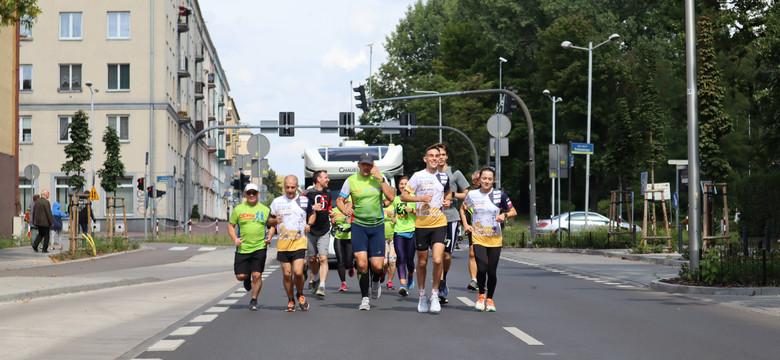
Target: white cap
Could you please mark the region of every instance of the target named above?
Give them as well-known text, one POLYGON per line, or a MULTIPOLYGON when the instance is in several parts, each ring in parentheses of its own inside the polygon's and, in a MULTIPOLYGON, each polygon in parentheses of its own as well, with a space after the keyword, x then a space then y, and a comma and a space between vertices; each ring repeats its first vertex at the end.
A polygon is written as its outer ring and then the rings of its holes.
POLYGON ((244 192, 247 192, 251 190, 258 191, 259 191, 259 189, 257 185, 253 183, 250 183, 245 186, 244 192))

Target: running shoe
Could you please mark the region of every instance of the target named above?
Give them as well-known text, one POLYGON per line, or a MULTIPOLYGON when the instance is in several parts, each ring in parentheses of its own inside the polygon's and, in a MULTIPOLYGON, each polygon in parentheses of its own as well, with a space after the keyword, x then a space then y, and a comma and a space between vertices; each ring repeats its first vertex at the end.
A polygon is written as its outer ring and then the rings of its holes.
POLYGON ((445 279, 440 281, 439 290, 440 296, 447 296, 448 294, 448 287, 445 279))
POLYGON ((358 308, 360 310, 366 310, 366 311, 370 310, 370 306, 369 299, 368 297, 363 297, 361 301, 361 303, 358 308))
POLYGON ((411 274, 407 276, 407 279, 408 289, 411 290, 414 288, 414 276, 415 275, 411 274))
POLYGON ((293 300, 289 300, 287 307, 286 312, 295 312, 295 301, 293 300))
POLYGON ((343 292, 347 291, 347 286, 345 282, 342 282, 342 283, 338 290, 339 292, 343 292))
POLYGON ((62 246, 60 244, 59 249, 60 250, 62 250, 62 246))
POLYGON ((426 296, 425 295, 421 295, 418 301, 418 305, 417 309, 419 313, 426 313, 429 311, 428 300, 426 296))
POLYGON ((467 288, 469 290, 474 291, 478 291, 478 284, 476 280, 471 280, 468 285, 467 288))
POLYGON ((244 280, 243 281, 243 285, 246 291, 251 291, 251 280, 252 279, 248 278, 244 280))
POLYGON ((321 286, 318 286, 316 293, 317 296, 325 296, 325 286, 323 285, 319 285, 321 286))
POLYGON ((355 271, 354 267, 353 267, 348 270, 348 274, 350 277, 354 277, 355 273, 355 271))
POLYGON ((408 290, 405 285, 402 284, 400 287, 399 292, 400 295, 404 297, 407 296, 408 296, 408 290))
POLYGON ((251 299, 250 302, 250 310, 255 311, 258 309, 257 306, 257 299, 251 299))
POLYGON ((53 246, 51 246, 50 250, 55 250, 55 247, 53 246))
POLYGON ((483 311, 485 308, 485 295, 483 294, 479 294, 478 297, 474 307, 475 307, 475 310, 479 311, 483 311))
POLYGON ((378 299, 381 295, 381 287, 379 282, 372 282, 371 285, 371 295, 373 299, 378 299))
POLYGON ((443 305, 448 304, 449 301, 445 298, 447 297, 441 295, 441 292, 439 296, 440 304, 443 305))
POLYGON ((486 300, 485 310, 489 312, 495 312, 496 310, 496 308, 494 304, 493 299, 489 298, 486 300))
POLYGON ((301 310, 304 311, 308 309, 309 308, 309 304, 306 302, 306 298, 302 295, 301 294, 298 298, 298 304, 301 310))
POLYGON ((308 291, 313 294, 314 294, 317 288, 317 282, 313 281, 310 281, 308 284, 308 291))
POLYGON ((441 311, 441 308, 440 299, 438 295, 434 295, 432 294, 430 298, 430 312, 433 313, 437 313, 441 311))
POLYGON ((387 284, 387 288, 390 290, 395 290, 395 288, 392 282, 393 281, 389 281, 387 284))

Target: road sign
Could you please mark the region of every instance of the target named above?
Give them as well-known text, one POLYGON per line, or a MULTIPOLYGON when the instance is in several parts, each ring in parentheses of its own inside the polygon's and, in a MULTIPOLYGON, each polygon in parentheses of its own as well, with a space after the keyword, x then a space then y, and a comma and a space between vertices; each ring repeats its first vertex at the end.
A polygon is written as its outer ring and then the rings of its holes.
POLYGON ((549 144, 549 178, 568 178, 568 169, 569 165, 567 160, 569 159, 568 146, 564 144, 549 144))
POLYGON ((678 207, 678 200, 679 202, 678 193, 676 192, 672 194, 672 200, 673 206, 676 210, 678 207))
POLYGON ((331 133, 333 134, 338 133, 339 127, 338 129, 339 122, 336 120, 321 120, 320 123, 320 132, 324 134, 327 133, 331 133))
POLYGON ((260 131, 262 133, 274 133, 274 135, 278 131, 276 127, 279 125, 278 121, 270 120, 261 120, 260 123, 261 128, 260 131))
POLYGON ((654 184, 647 184, 647 190, 655 190, 653 193, 646 191, 645 194, 645 199, 658 201, 662 200, 661 193, 655 191, 661 190, 663 193, 663 200, 671 200, 670 183, 658 183, 654 184))
POLYGON ((30 180, 33 181, 38 178, 40 174, 40 170, 39 169, 36 165, 32 164, 25 166, 24 173, 25 177, 30 180))
MULTIPOLYGON (((493 114, 489 119, 487 123, 487 129, 490 135, 494 137, 506 137, 511 129, 511 122, 508 117, 503 114, 493 114)), ((503 148, 503 143, 501 145, 503 148)))
POLYGON ((679 166, 684 165, 688 165, 688 161, 687 159, 681 160, 670 159, 667 161, 668 165, 675 165, 679 166))
POLYGON ((594 144, 590 143, 572 143, 572 147, 571 152, 573 154, 580 154, 593 155, 594 153, 594 144))
POLYGON ((157 176, 157 183, 165 183, 167 184, 169 180, 172 177, 168 176, 157 176))
MULTIPOLYGON (((381 129, 381 133, 384 135, 397 135, 401 133, 401 129, 383 129, 385 128, 381 129)), ((384 121, 380 122, 379 127, 385 126, 400 126, 400 120, 392 120, 388 121, 384 121)))
POLYGON ((247 150, 249 154, 257 158, 263 158, 267 156, 270 150, 270 143, 267 137, 261 134, 253 134, 247 141, 247 150))
POLYGON ((642 172, 640 176, 641 186, 640 194, 644 195, 647 188, 648 180, 648 173, 646 172, 642 172))
POLYGON ((253 158, 251 168, 251 177, 256 178, 264 178, 268 177, 268 171, 269 167, 268 163, 268 159, 262 159, 258 160, 253 158))
MULTIPOLYGON (((500 146, 501 157, 502 156, 508 156, 509 154, 509 145, 508 138, 506 137, 501 137, 500 146)), ((496 138, 490 138, 490 155, 494 157, 495 157, 496 151, 496 138)))
POLYGON ((94 201, 100 200, 99 199, 98 192, 97 192, 95 187, 93 185, 93 187, 91 190, 89 200, 94 201))

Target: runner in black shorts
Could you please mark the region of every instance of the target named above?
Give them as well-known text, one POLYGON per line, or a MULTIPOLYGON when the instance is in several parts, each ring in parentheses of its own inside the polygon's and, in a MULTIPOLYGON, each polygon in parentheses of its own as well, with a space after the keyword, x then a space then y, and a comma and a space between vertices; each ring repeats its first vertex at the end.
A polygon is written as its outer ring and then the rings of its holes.
POLYGON ((261 275, 264 270, 267 248, 271 241, 266 238, 266 226, 272 226, 276 223, 275 219, 269 219, 270 209, 258 201, 258 186, 250 183, 244 188, 247 201, 235 207, 229 220, 228 233, 236 246, 236 250, 234 262, 234 270, 237 280, 244 282, 244 286, 247 291, 251 291, 250 310, 257 310, 257 299, 262 286, 262 279, 261 275), (238 225, 241 238, 239 238, 235 228, 238 225))

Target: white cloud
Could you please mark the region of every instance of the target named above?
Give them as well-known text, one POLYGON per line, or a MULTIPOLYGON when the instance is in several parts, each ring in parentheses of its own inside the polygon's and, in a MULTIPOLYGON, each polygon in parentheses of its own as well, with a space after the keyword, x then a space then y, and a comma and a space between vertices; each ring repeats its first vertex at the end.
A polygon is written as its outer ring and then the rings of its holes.
POLYGON ((328 51, 322 58, 322 65, 329 68, 337 67, 347 71, 351 71, 362 65, 367 65, 369 61, 368 58, 368 54, 362 51, 351 54, 346 50, 339 46, 335 46, 328 51))

